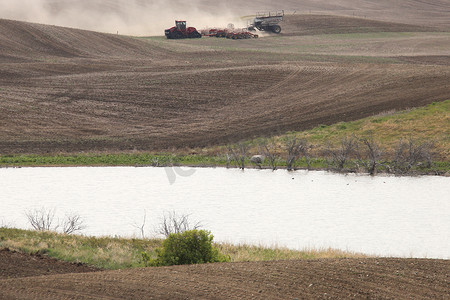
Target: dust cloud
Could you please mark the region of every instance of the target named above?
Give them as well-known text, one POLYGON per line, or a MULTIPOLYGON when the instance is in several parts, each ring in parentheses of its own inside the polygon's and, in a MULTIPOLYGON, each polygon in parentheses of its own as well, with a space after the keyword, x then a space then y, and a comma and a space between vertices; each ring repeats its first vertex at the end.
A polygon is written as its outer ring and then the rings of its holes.
POLYGON ((238 27, 243 27, 247 24, 239 18, 239 12, 233 13, 232 9, 226 6, 227 3, 207 5, 201 0, 192 0, 188 2, 180 0, 172 1, 150 0, 20 0, 0 0, 0 18, 77 28, 102 32, 141 36, 151 36, 164 35, 164 29, 174 26, 174 20, 187 20, 188 25, 200 29, 208 27, 226 27, 228 23, 233 23, 238 27))

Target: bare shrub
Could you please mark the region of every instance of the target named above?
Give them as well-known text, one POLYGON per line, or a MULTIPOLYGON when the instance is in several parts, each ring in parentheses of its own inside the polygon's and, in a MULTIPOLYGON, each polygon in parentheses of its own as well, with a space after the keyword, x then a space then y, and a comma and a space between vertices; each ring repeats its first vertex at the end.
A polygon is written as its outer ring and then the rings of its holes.
POLYGON ((62 228, 62 232, 66 234, 71 234, 78 231, 85 229, 84 222, 80 215, 75 213, 67 214, 63 220, 59 221, 55 224, 55 219, 56 209, 48 209, 43 208, 31 210, 25 213, 28 220, 30 224, 35 230, 40 231, 46 231, 57 230, 58 228, 62 228))
POLYGON ((30 210, 25 213, 28 220, 30 224, 35 230, 42 231, 56 230, 59 226, 57 224, 54 228, 52 227, 54 222, 55 214, 56 210, 54 209, 47 210, 44 208, 40 208, 42 209, 38 209, 30 210))
POLYGON ((357 151, 358 160, 360 164, 362 164, 367 172, 371 175, 375 175, 380 164, 380 161, 383 153, 380 149, 379 144, 374 141, 372 137, 370 138, 361 138, 361 143, 363 144, 364 150, 360 151, 357 151))
POLYGON ((146 219, 147 213, 146 215, 146 210, 144 210, 143 220, 142 223, 139 224, 135 223, 134 222, 133 227, 137 228, 140 231, 142 239, 146 238, 145 237, 145 231, 146 219))
POLYGON ((185 231, 192 230, 196 230, 201 228, 202 224, 199 222, 192 223, 190 219, 189 220, 190 215, 188 214, 177 215, 175 211, 172 212, 164 213, 162 221, 157 229, 157 233, 158 233, 167 237, 173 233, 181 233, 185 231))
POLYGON ((395 173, 404 173, 408 172, 411 168, 417 166, 421 166, 430 167, 432 163, 432 154, 431 154, 434 143, 432 142, 423 142, 421 143, 411 138, 408 140, 400 140, 395 150, 394 159, 392 163, 392 168, 395 173))
POLYGON ((330 158, 332 164, 335 168, 339 170, 343 170, 346 165, 353 155, 355 155, 357 151, 357 142, 355 136, 346 137, 341 140, 339 146, 336 148, 332 148, 329 144, 325 150, 325 154, 330 158))
POLYGON ((272 139, 269 140, 265 139, 264 141, 263 139, 259 145, 259 150, 264 156, 266 160, 269 164, 273 171, 277 169, 277 163, 279 159, 279 157, 277 153, 279 149, 277 143, 272 139))
POLYGON ((2 219, 0 223, 0 229, 5 228, 11 228, 14 227, 10 224, 12 223, 7 223, 2 219))
POLYGON ((156 157, 155 157, 151 159, 150 164, 151 166, 156 167, 160 167, 160 162, 158 158, 156 157))
POLYGON ((228 147, 228 153, 227 155, 228 159, 231 163, 235 163, 238 168, 243 169, 245 168, 245 161, 248 154, 249 147, 247 143, 236 143, 238 144, 230 145, 228 147))
POLYGON ((81 216, 75 213, 71 213, 71 214, 66 215, 62 222, 61 226, 64 234, 72 234, 76 232, 84 230, 87 227, 84 225, 84 221, 81 217, 81 216))
POLYGON ((287 170, 294 170, 295 168, 295 162, 303 156, 304 156, 307 164, 308 170, 310 166, 308 154, 308 143, 306 139, 301 139, 294 136, 290 137, 288 137, 285 141, 285 147, 287 154, 286 160, 286 164, 287 170))

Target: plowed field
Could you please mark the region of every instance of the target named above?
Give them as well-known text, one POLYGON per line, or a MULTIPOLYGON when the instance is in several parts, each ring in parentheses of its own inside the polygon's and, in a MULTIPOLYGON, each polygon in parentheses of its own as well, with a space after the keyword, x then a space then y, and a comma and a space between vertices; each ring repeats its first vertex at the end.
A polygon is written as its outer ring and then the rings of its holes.
MULTIPOLYGON (((163 150, 178 147, 222 144, 243 139, 356 119, 394 109, 404 109, 450 99, 450 48, 448 0, 428 1, 363 1, 345 0, 333 1, 305 1, 300 13, 285 18, 280 36, 265 35, 258 39, 236 41, 212 38, 172 41, 161 37, 137 38, 0 19, 0 154, 17 153, 47 153, 93 151, 163 150), (324 15, 314 14, 314 10, 328 12, 324 15), (355 16, 363 18, 335 16, 329 14, 355 16)), ((42 256, 29 256, 7 251, 0 251, 0 299, 248 299, 343 298, 448 299, 450 294, 450 262, 441 260, 382 258, 366 259, 338 259, 218 264, 109 271, 98 271, 85 266, 62 263, 42 256)), ((245 5, 245 11, 254 11, 257 5, 271 9, 276 5, 264 0, 245 5)), ((116 9, 116 1, 95 1, 100 11, 116 9)), ((275 6, 295 7, 299 1, 285 1, 275 6)), ((211 7, 207 1, 199 1, 202 7, 211 7)), ((88 6, 94 1, 82 1, 88 6)))
POLYGON ((0 249, 0 280, 5 279, 31 277, 45 275, 50 275, 72 273, 77 273, 98 271, 98 269, 81 264, 69 263, 49 258, 47 256, 39 254, 29 255, 6 249, 0 249))
POLYGON ((286 16, 281 35, 239 41, 212 38, 172 41, 162 37, 148 38, 134 38, 59 27, 4 20, 0 21, 0 153, 45 153, 91 151, 162 150, 177 147, 223 144, 253 137, 295 130, 307 129, 317 125, 357 119, 389 110, 410 108, 450 98, 450 39, 447 32, 429 27, 382 22, 356 18, 318 15, 286 16))
POLYGON ((450 294, 450 262, 441 260, 383 258, 366 259, 331 259, 292 261, 234 263, 181 266, 81 273, 81 272, 92 271, 48 259, 23 256, 21 261, 17 261, 17 253, 1 251, 0 256, 0 299, 7 299, 292 299, 329 298, 412 299, 446 299, 450 294), (18 268, 11 279, 10 268, 18 268))

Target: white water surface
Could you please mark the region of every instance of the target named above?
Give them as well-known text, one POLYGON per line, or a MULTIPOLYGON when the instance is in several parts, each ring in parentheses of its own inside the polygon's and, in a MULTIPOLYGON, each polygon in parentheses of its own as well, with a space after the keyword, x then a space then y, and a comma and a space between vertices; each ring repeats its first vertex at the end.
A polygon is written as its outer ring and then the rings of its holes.
POLYGON ((164 212, 175 211, 180 214, 191 214, 190 219, 201 221, 205 228, 213 233, 216 241, 284 246, 294 249, 317 248, 328 247, 382 256, 450 258, 450 178, 430 176, 416 177, 371 176, 350 174, 345 175, 316 171, 299 171, 295 172, 262 170, 244 170, 217 168, 197 168, 194 174, 165 168, 102 167, 81 167, 77 168, 16 168, 0 169, 0 223, 21 228, 30 228, 25 215, 26 211, 43 208, 56 210, 56 217, 62 218, 65 213, 74 212, 82 216, 87 227, 82 234, 100 236, 140 236, 136 226, 141 225, 145 210, 147 215, 145 231, 148 237, 154 236, 156 227, 164 212))

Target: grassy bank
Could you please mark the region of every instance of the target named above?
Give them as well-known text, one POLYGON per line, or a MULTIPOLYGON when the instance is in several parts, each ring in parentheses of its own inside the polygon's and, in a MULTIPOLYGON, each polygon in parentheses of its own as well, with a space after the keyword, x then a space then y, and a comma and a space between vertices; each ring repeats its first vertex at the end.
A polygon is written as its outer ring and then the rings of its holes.
POLYGON ((324 145, 329 142, 336 143, 344 137, 354 134, 363 137, 372 137, 381 144, 386 151, 392 152, 400 139, 404 139, 413 138, 417 140, 428 140, 434 142, 435 157, 442 161, 450 161, 450 100, 441 102, 433 103, 425 107, 398 112, 394 111, 390 111, 374 116, 351 122, 341 122, 330 126, 322 125, 308 131, 296 132, 293 134, 307 139, 312 143, 320 145, 324 145))
MULTIPOLYGON (((282 168, 286 165, 283 158, 283 141, 290 137, 305 138, 312 147, 311 153, 312 157, 310 168, 315 169, 327 169, 330 163, 323 154, 325 148, 331 145, 338 145, 341 140, 348 136, 369 137, 376 141, 382 149, 385 157, 392 156, 399 141, 410 138, 420 142, 428 141, 433 143, 433 165, 429 167, 411 170, 421 173, 444 173, 450 171, 450 99, 420 108, 398 112, 393 111, 351 122, 342 122, 331 125, 321 125, 310 130, 298 132, 290 132, 284 135, 272 137, 280 150, 278 166, 282 168)), ((0 167, 39 166, 170 166, 174 165, 195 166, 224 166, 228 165, 226 156, 227 146, 214 146, 216 147, 177 150, 172 153, 126 153, 106 154, 102 153, 84 154, 32 155, 6 155, 0 156, 0 167)), ((245 142, 250 148, 248 155, 258 154, 258 146, 261 142, 261 138, 245 142)), ((307 167, 304 159, 296 162, 297 167, 302 168, 307 167)), ((251 166, 247 158, 246 165, 251 166)))
POLYGON ((218 166, 227 164, 225 158, 217 156, 200 155, 166 154, 136 153, 120 153, 118 154, 82 154, 36 155, 8 155, 0 156, 0 166, 5 167, 58 166, 156 166, 154 167, 162 166, 179 165, 218 166))
MULTIPOLYGON (((138 267, 143 267, 142 251, 154 256, 156 248, 161 247, 162 239, 129 239, 114 237, 89 237, 77 235, 66 235, 53 232, 47 232, 33 231, 9 228, 0 228, 0 248, 7 248, 26 253, 41 253, 64 261, 85 263, 99 268, 112 269, 118 269, 138 267)), ((365 255, 331 249, 298 251, 275 247, 270 248, 258 246, 223 244, 216 245, 222 253, 229 256, 233 262, 244 261, 261 261, 295 259, 333 258, 348 257, 363 257, 365 255)))

